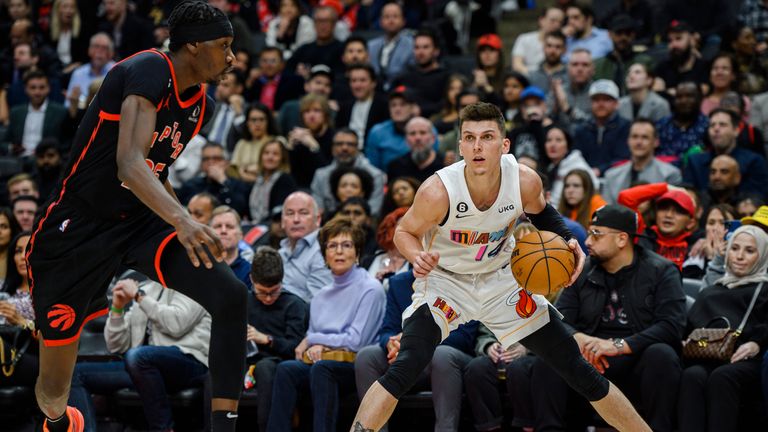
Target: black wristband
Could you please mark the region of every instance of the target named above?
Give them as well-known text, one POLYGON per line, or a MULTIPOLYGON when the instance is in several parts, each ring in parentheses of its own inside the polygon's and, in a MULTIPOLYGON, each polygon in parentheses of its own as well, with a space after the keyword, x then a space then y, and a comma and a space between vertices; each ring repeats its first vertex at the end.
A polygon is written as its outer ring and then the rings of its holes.
POLYGON ((553 232, 557 234, 567 241, 575 237, 565 223, 562 216, 548 203, 545 208, 538 214, 525 213, 533 225, 540 230, 553 232))

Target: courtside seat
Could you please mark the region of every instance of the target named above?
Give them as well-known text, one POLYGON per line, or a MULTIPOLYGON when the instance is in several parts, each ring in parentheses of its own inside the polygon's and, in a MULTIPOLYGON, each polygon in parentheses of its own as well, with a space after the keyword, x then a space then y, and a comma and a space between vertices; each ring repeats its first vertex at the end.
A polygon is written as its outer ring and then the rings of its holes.
POLYGON ((683 278, 683 287, 684 293, 688 296, 692 297, 694 300, 698 298, 700 290, 702 289, 702 281, 698 279, 688 278, 683 278))

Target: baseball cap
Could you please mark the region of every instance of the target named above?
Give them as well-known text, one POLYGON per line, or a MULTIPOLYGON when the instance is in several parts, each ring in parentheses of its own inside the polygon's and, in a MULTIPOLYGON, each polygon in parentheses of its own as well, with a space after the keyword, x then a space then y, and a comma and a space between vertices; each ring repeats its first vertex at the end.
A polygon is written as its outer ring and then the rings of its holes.
POLYGON ((333 8, 336 12, 338 16, 342 16, 344 12, 344 8, 340 0, 322 0, 316 5, 319 7, 329 7, 333 8))
POLYGON ((329 66, 322 64, 318 64, 313 66, 310 70, 310 74, 309 79, 311 79, 319 75, 324 75, 328 77, 332 82, 334 78, 333 74, 329 66))
POLYGON ((756 212, 752 216, 748 216, 741 219, 742 224, 760 225, 764 228, 768 228, 768 206, 760 206, 756 212))
POLYGON ((501 38, 496 34, 492 33, 488 33, 480 36, 477 42, 477 47, 479 48, 485 46, 487 46, 497 50, 502 50, 502 46, 503 46, 501 38))
POLYGON ((664 202, 669 201, 673 202, 683 209, 685 211, 692 217, 695 217, 695 205, 691 197, 686 192, 678 190, 669 190, 656 200, 657 204, 660 204, 664 202))
POLYGON ((546 98, 545 94, 541 88, 534 86, 528 86, 521 92, 520 96, 520 100, 522 101, 530 97, 534 97, 544 101, 546 98))
POLYGON ((630 16, 626 14, 618 14, 612 18, 609 24, 609 29, 614 32, 625 30, 636 30, 637 25, 634 19, 630 16))
POLYGON ((617 85, 612 80, 604 79, 600 79, 595 81, 590 85, 589 92, 589 96, 590 98, 596 95, 606 95, 614 99, 619 100, 619 90, 617 85))
POLYGON ((693 30, 691 26, 687 22, 675 19, 671 21, 666 32, 669 33, 692 32, 693 30))
POLYGON ((638 226, 638 218, 636 213, 628 208, 620 205, 610 204, 599 208, 592 214, 591 225, 601 226, 614 229, 628 234, 632 236, 636 235, 638 226))
POLYGON ((401 85, 396 87, 391 90, 388 96, 389 100, 396 98, 403 98, 406 102, 413 103, 414 101, 410 92, 404 85, 401 85))

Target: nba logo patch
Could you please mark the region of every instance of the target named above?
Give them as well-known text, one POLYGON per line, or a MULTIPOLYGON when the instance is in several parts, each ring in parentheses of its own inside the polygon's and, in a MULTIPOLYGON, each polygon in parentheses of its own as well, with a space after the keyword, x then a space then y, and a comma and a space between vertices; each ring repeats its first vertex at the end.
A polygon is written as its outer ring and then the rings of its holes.
POLYGON ((63 233, 68 227, 70 223, 71 219, 66 219, 61 223, 59 227, 59 231, 63 233))
POLYGON ((445 300, 439 297, 438 296, 432 306, 439 309, 444 315, 448 323, 450 323, 458 317, 459 315, 453 308, 449 306, 445 300))

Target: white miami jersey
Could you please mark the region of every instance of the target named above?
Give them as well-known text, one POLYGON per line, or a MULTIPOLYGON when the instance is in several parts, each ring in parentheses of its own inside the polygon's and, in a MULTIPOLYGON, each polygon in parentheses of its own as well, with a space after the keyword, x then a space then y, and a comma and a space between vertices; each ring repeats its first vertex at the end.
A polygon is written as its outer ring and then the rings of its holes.
POLYGON ((473 274, 493 272, 509 264, 515 241, 512 230, 516 221, 523 212, 519 181, 519 166, 513 155, 502 155, 501 160, 501 181, 499 193, 493 205, 483 212, 476 208, 469 193, 464 174, 465 162, 461 161, 439 170, 437 174, 446 188, 449 198, 449 211, 442 225, 438 225, 427 233, 424 246, 426 250, 439 252, 440 256, 438 265, 444 269, 461 274, 473 274))

